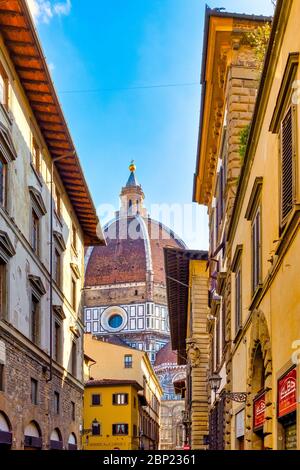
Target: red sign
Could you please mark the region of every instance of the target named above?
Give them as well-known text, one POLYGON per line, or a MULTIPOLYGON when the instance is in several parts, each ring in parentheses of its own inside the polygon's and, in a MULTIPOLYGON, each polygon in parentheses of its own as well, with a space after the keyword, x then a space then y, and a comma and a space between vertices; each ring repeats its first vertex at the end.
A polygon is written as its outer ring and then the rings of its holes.
POLYGON ((292 370, 278 381, 278 417, 281 417, 292 412, 296 410, 297 405, 296 382, 297 379, 296 368, 292 370))
POLYGON ((263 427, 265 420, 265 407, 266 409, 265 402, 265 394, 263 394, 254 401, 254 429, 258 429, 263 427))

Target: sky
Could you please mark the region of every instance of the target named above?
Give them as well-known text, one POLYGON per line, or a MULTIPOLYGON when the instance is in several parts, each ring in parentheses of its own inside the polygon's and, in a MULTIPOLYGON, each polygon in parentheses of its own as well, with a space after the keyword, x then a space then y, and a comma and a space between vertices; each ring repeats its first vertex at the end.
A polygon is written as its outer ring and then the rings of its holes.
MULTIPOLYGON (((154 204, 178 205, 188 207, 180 224, 170 220, 172 227, 186 242, 191 249, 208 249, 207 209, 192 203, 193 174, 195 170, 199 120, 201 86, 200 79, 205 1, 196 0, 27 0, 33 14, 44 51, 63 110, 79 155, 95 205, 103 223, 109 215, 103 213, 102 204, 112 204, 117 210, 121 187, 125 185, 129 175, 128 165, 133 158, 137 167, 136 176, 146 195, 145 203, 148 209, 154 204)), ((269 15, 273 13, 272 0, 219 0, 208 2, 210 7, 224 7, 228 11, 269 15)))

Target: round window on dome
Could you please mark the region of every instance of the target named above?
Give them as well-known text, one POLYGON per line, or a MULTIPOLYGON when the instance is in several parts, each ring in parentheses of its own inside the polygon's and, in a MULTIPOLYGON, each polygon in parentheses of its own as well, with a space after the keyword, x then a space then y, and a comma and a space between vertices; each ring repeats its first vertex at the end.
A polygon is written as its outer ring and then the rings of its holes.
POLYGON ((122 324, 123 323, 123 319, 121 315, 117 314, 114 314, 109 318, 108 323, 110 327, 115 329, 119 328, 122 324))

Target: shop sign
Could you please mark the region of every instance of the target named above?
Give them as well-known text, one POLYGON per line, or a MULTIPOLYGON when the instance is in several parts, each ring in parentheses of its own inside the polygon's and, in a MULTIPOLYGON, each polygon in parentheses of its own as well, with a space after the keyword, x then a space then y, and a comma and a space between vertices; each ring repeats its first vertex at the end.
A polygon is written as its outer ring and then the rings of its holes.
POLYGON ((288 373, 278 381, 278 417, 284 416, 296 410, 297 405, 296 382, 297 379, 296 368, 294 368, 288 373))
POLYGON ((265 407, 266 409, 265 400, 265 392, 264 394, 259 396, 255 401, 254 399, 254 429, 259 429, 263 427, 265 420, 265 407))

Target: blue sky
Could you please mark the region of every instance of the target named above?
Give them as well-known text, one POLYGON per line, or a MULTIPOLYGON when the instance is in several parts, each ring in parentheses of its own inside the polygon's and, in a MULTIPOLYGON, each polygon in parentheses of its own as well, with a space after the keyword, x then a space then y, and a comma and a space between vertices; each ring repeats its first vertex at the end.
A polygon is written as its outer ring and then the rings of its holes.
MULTIPOLYGON (((96 207, 104 203, 111 203, 117 207, 120 190, 128 178, 128 167, 130 160, 135 159, 137 167, 137 175, 146 195, 146 205, 166 203, 190 204, 192 200, 192 188, 195 165, 200 102, 200 77, 205 1, 194 0, 28 0, 36 17, 37 27, 58 94, 86 176, 96 207), (177 84, 194 83, 190 86, 143 89, 125 89, 140 86, 177 84), (92 93, 86 90, 99 90, 92 93)), ((273 14, 272 0, 221 0, 208 2, 210 7, 224 7, 229 11, 263 14, 273 14)), ((205 249, 208 245, 206 208, 195 208, 201 216, 201 225, 196 238, 185 241, 193 248, 205 249)))

